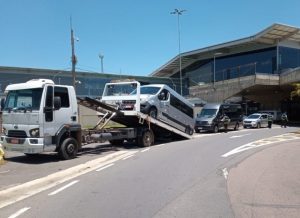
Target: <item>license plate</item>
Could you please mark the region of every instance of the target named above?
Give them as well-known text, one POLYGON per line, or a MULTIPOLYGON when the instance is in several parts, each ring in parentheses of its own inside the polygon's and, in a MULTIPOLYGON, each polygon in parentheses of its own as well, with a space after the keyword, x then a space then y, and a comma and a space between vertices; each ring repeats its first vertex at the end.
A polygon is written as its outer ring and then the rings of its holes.
POLYGON ((20 144, 19 139, 13 138, 12 140, 11 138, 11 143, 14 144, 20 144))

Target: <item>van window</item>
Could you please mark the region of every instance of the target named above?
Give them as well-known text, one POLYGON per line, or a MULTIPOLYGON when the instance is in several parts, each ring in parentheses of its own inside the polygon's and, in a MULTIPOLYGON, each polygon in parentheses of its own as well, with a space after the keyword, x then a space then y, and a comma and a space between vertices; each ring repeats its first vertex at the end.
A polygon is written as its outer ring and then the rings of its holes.
POLYGON ((193 108, 181 101, 177 98, 174 95, 170 94, 170 102, 171 106, 175 107, 175 108, 184 113, 190 117, 193 118, 193 108))

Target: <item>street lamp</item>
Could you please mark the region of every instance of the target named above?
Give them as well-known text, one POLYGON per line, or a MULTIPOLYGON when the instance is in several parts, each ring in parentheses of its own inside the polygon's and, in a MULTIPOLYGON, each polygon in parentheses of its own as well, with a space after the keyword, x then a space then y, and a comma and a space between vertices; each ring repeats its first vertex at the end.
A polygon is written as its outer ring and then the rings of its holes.
POLYGON ((213 86, 215 89, 216 75, 216 56, 223 54, 222 52, 216 52, 215 54, 214 52, 213 59, 213 86))
POLYGON ((103 64, 104 54, 103 56, 100 52, 99 57, 101 61, 101 72, 103 73, 104 72, 103 68, 103 64))
POLYGON ((187 10, 175 9, 174 10, 174 11, 170 13, 172 14, 176 14, 177 16, 178 32, 178 40, 179 56, 179 63, 180 79, 180 92, 181 96, 183 94, 182 91, 182 77, 181 56, 181 46, 180 29, 180 15, 183 15, 181 14, 187 10))
MULTIPOLYGON (((56 77, 60 74, 64 72, 60 71, 58 71, 53 77, 53 81, 55 82, 56 77)), ((60 85, 60 76, 58 79, 60 85)))

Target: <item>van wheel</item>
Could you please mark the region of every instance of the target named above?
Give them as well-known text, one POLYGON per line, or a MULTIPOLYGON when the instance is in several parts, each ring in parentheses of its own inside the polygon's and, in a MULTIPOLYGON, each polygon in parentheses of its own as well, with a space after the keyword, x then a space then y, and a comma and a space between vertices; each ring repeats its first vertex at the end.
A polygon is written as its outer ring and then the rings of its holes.
POLYGON ((193 131, 194 132, 192 128, 189 126, 187 126, 185 130, 185 134, 186 133, 190 135, 193 135, 193 131))
POLYGON ((154 144, 154 135, 152 131, 148 129, 144 131, 143 131, 141 136, 138 137, 138 145, 142 147, 148 147, 154 144))
POLYGON ((261 124, 259 122, 257 125, 257 128, 261 128, 261 124))
POLYGON ((235 131, 239 129, 239 123, 236 123, 235 127, 234 128, 235 131))
POLYGON ((152 107, 151 109, 150 107, 149 116, 155 119, 157 119, 157 109, 155 107, 152 107))
POLYGON ((76 157, 78 150, 78 145, 77 141, 73 138, 66 138, 62 143, 59 150, 59 156, 64 160, 72 159, 72 158, 76 157))
POLYGON ((219 129, 217 125, 215 125, 213 129, 214 134, 215 133, 218 133, 219 131, 219 129))

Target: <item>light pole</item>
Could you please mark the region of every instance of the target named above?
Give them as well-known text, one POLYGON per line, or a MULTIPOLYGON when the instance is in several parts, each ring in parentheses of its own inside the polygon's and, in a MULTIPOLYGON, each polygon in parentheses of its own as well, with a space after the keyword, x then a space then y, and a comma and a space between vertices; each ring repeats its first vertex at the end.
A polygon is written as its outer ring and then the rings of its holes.
POLYGON ((214 53, 213 58, 213 86, 215 89, 216 75, 216 56, 223 54, 224 53, 218 52, 216 53, 214 53))
POLYGON ((176 14, 177 16, 178 32, 178 41, 179 57, 179 64, 180 80, 180 92, 181 96, 183 94, 182 91, 182 71, 181 67, 182 69, 181 62, 181 45, 180 28, 180 15, 183 15, 181 14, 187 10, 175 9, 174 10, 174 11, 170 13, 172 14, 176 14))
MULTIPOLYGON (((54 83, 56 78, 59 74, 64 73, 62 71, 58 71, 53 77, 54 83)), ((59 83, 60 85, 60 78, 58 78, 59 83)))
POLYGON ((100 52, 99 57, 101 61, 101 72, 104 73, 103 67, 103 63, 104 55, 103 56, 100 52))

